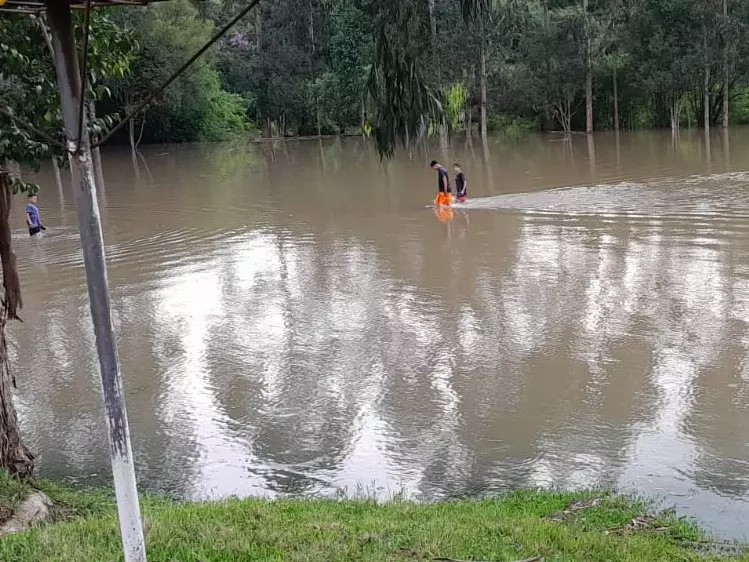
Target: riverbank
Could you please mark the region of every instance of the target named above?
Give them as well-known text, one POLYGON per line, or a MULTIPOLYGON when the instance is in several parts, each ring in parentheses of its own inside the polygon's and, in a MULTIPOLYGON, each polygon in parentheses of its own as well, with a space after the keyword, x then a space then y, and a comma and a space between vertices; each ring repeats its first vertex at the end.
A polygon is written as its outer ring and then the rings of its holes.
MULTIPOLYGON (((485 501, 460 500, 429 504, 395 501, 382 504, 366 500, 231 500, 207 503, 179 503, 149 496, 142 500, 150 562, 183 562, 287 560, 296 561, 336 560, 355 561, 459 560, 494 561, 536 560, 557 561, 675 561, 712 560, 749 561, 749 556, 737 546, 710 543, 696 526, 665 513, 653 516, 645 504, 596 493, 565 493, 527 491, 485 501)), ((121 559, 116 511, 110 495, 104 492, 77 491, 45 481, 23 484, 0 474, 0 517, 6 520, 24 497, 38 487, 53 500, 52 521, 29 531, 6 536, 0 542, 0 560, 27 561, 105 561, 121 559)))

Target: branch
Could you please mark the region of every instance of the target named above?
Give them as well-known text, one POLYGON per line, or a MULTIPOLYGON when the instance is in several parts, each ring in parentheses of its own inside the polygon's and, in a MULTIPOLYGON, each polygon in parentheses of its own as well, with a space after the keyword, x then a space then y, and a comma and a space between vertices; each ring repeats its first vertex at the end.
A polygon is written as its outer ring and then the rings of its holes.
POLYGON ((3 115, 11 120, 21 127, 40 138, 66 152, 68 152, 66 145, 59 141, 52 138, 52 137, 41 131, 26 121, 15 116, 9 108, 5 107, 0 107, 0 115, 3 115))

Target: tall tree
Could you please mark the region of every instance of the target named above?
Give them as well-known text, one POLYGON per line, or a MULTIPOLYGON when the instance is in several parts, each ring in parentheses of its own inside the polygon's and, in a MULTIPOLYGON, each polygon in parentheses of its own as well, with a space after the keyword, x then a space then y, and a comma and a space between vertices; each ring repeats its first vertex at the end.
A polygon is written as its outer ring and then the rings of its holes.
POLYGON ((730 40, 731 36, 729 31, 730 25, 728 14, 728 0, 722 0, 722 11, 723 19, 721 23, 723 46, 723 88, 722 111, 722 125, 725 130, 729 125, 729 109, 730 75, 729 64, 730 40))
POLYGON ((586 113, 586 133, 590 135, 593 131, 593 71, 592 48, 592 28, 590 20, 589 0, 583 0, 583 17, 585 41, 585 91, 586 113))
POLYGON ((685 94, 694 86, 695 69, 703 67, 702 46, 702 31, 694 16, 691 0, 661 0, 657 2, 638 0, 631 5, 627 33, 627 47, 639 72, 639 79, 648 92, 666 103, 671 131, 676 131, 680 126, 685 94))
POLYGON ((15 475, 30 476, 34 466, 34 456, 23 442, 13 401, 15 378, 11 372, 6 341, 7 320, 17 319, 23 304, 10 227, 11 196, 19 192, 33 192, 37 187, 24 183, 14 175, 9 163, 13 161, 38 167, 40 162, 54 154, 52 145, 18 124, 10 115, 27 122, 38 123, 40 132, 58 143, 61 137, 57 128, 59 111, 53 100, 57 91, 55 83, 50 79, 52 72, 50 59, 34 21, 24 16, 0 17, 0 66, 3 70, 0 80, 0 102, 3 112, 0 116, 0 258, 3 276, 3 294, 0 303, 0 467, 15 475))

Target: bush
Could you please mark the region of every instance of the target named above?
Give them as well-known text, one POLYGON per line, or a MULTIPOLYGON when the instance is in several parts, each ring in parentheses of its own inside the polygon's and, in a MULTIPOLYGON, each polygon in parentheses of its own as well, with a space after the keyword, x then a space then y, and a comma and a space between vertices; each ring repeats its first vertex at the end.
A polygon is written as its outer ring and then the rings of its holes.
POLYGON ((490 115, 488 120, 487 127, 490 132, 497 132, 512 137, 519 137, 532 131, 540 129, 540 124, 537 119, 520 118, 516 117, 510 117, 503 115, 490 115))
POLYGON ((254 126, 247 118, 246 114, 247 102, 241 95, 227 92, 223 90, 218 90, 209 98, 207 111, 204 117, 199 135, 200 140, 211 142, 227 140, 247 135, 254 130, 254 126))
POLYGON ((737 124, 744 124, 749 123, 749 88, 740 88, 736 96, 732 101, 730 107, 730 112, 729 117, 731 122, 737 124))

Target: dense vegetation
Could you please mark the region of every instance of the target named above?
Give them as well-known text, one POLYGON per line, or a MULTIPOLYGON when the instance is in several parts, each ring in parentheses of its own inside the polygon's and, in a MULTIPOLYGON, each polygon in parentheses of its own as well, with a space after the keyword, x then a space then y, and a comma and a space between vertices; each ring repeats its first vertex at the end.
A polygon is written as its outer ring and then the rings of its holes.
MULTIPOLYGON (((483 83, 486 88, 487 128, 530 122, 534 127, 586 130, 586 98, 590 98, 591 126, 596 129, 666 127, 698 123, 721 124, 726 117, 736 122, 749 121, 749 102, 743 98, 749 83, 746 37, 749 3, 745 0, 499 0, 474 3, 479 13, 472 20, 462 11, 470 2, 455 0, 276 0, 262 3, 221 41, 215 52, 167 93, 148 113, 142 136, 145 141, 214 139, 245 130, 242 115, 266 136, 326 134, 375 125, 397 101, 377 94, 390 71, 423 80, 443 105, 451 126, 464 128, 480 122, 483 83)), ((245 3, 235 0, 215 0, 193 4, 181 0, 153 6, 145 11, 127 10, 116 16, 123 26, 129 27, 139 48, 128 78, 113 80, 116 110, 157 82, 245 3)), ((400 121, 412 110, 429 115, 427 103, 392 109, 400 121)))
MULTIPOLYGON (((482 121, 482 106, 486 107, 486 129, 516 126, 566 130, 699 126, 749 121, 749 63, 746 33, 749 22, 749 0, 277 0, 261 3, 136 119, 130 133, 134 142, 175 142, 225 139, 255 131, 265 136, 383 131, 397 140, 437 133, 438 122, 453 128, 471 128, 482 121)), ((108 95, 99 95, 97 114, 122 116, 152 91, 246 2, 237 0, 175 0, 143 8, 100 11, 96 22, 100 40, 126 41, 131 49, 126 72, 112 73, 102 82, 108 95)), ((23 51, 24 36, 12 33, 3 39, 9 47, 23 51)), ((127 129, 118 139, 127 142, 127 129)), ((45 46, 37 40, 36 52, 45 46)))

